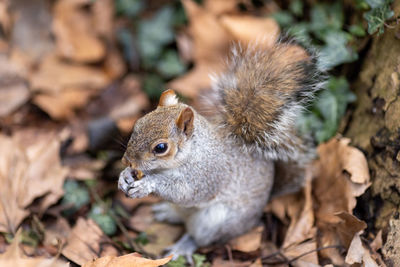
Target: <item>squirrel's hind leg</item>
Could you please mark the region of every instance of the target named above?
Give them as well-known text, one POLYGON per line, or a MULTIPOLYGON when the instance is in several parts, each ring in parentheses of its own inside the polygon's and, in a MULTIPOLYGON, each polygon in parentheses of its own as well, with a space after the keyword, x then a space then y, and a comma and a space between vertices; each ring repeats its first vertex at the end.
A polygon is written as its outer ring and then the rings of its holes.
POLYGON ((198 247, 196 243, 189 234, 186 233, 173 245, 165 249, 165 256, 173 255, 173 260, 175 260, 180 256, 184 256, 189 264, 193 267, 193 260, 192 256, 198 247))
POLYGON ((182 208, 172 203, 166 201, 159 203, 155 204, 152 206, 152 210, 154 214, 154 218, 158 221, 163 222, 174 223, 172 224, 179 223, 183 223, 185 217, 191 211, 188 209, 182 208))

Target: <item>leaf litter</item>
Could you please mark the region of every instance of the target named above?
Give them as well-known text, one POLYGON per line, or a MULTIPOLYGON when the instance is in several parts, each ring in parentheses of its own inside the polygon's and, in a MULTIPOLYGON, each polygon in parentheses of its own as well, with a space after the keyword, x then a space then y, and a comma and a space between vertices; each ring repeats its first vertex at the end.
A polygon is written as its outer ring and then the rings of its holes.
MULTIPOLYGON (((1 44, 0 71, 0 146, 2 151, 0 155, 0 232, 14 234, 14 240, 0 256, 0 262, 33 264, 46 266, 51 263, 67 266, 66 260, 84 266, 159 266, 168 263, 172 258, 153 260, 147 259, 160 257, 164 248, 176 241, 182 233, 182 227, 154 222, 150 204, 160 201, 154 197, 131 200, 116 191, 116 178, 121 165, 115 162, 123 151, 101 149, 112 129, 117 129, 120 135, 128 136, 134 122, 151 104, 142 87, 140 73, 129 70, 129 61, 117 42, 116 31, 127 22, 114 16, 114 8, 120 1, 59 0, 50 5, 45 1, 35 0, 36 6, 32 7, 27 0, 19 0, 11 5, 8 1, 0 1, 0 23, 5 34, 0 41, 6 45, 8 53, 4 53, 1 44), (45 235, 37 240, 44 248, 34 247, 29 256, 17 246, 21 239, 17 231, 19 226, 30 229, 31 218, 37 215, 42 222, 45 235), (115 235, 107 236, 102 229, 100 223, 88 218, 91 210, 99 204, 109 207, 103 211, 119 227, 115 235), (70 207, 66 198, 77 201, 77 191, 85 193, 87 199, 69 215, 65 213, 70 207), (66 192, 62 189, 67 177, 76 186, 74 190, 66 192), (61 258, 42 258, 39 249, 51 251, 45 255, 63 254, 61 258), (44 14, 46 25, 34 18, 35 13, 44 14), (10 14, 15 15, 15 20, 10 19, 10 14), (31 33, 22 37, 23 32, 31 33)), ((368 266, 382 266, 379 251, 384 247, 381 233, 374 238, 365 238, 366 224, 353 214, 357 201, 370 185, 367 162, 362 152, 350 145, 350 139, 334 138, 318 147, 319 158, 309 169, 309 178, 302 192, 272 199, 266 208, 264 224, 222 246, 201 249, 207 256, 199 266, 263 266, 271 264, 275 266, 319 266, 330 262, 337 265, 356 264, 368 266)), ((247 45, 258 40, 267 50, 277 39, 281 29, 274 20, 265 16, 277 8, 273 4, 262 9, 264 17, 241 13, 238 2, 252 10, 251 1, 205 1, 202 6, 191 0, 182 0, 189 22, 188 27, 180 27, 176 40, 180 55, 194 66, 185 75, 177 76, 184 69, 178 64, 176 53, 165 52, 175 71, 165 73, 163 64, 156 67, 167 78, 168 86, 193 100, 194 105, 199 105, 197 97, 210 87, 209 73, 221 71, 224 67, 221 61, 228 54, 230 43, 239 41, 247 45)), ((304 56, 304 50, 294 45, 291 55, 304 56)), ((158 50, 174 41, 172 36, 160 42, 158 50)), ((146 17, 143 27, 150 27, 152 22, 146 17)), ((170 11, 162 11, 160 16, 168 17, 170 11)))

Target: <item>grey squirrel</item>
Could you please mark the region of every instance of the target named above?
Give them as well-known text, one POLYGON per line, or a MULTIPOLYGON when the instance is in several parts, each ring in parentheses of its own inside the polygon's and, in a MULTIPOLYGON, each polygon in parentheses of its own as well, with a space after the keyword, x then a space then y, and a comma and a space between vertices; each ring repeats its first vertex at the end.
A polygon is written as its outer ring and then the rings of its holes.
POLYGON ((155 218, 160 221, 185 224, 186 234, 174 245, 169 248, 169 254, 184 255, 190 260, 192 254, 197 248, 219 242, 224 242, 249 230, 258 224, 264 207, 270 197, 298 190, 303 186, 306 165, 313 159, 314 147, 301 138, 295 128, 296 120, 319 86, 319 73, 316 67, 315 58, 298 46, 291 43, 276 43, 273 48, 263 49, 255 46, 244 48, 234 46, 225 72, 213 78, 212 89, 204 104, 212 110, 211 115, 204 117, 191 107, 179 101, 171 89, 162 94, 158 108, 136 121, 122 162, 128 167, 121 172, 118 183, 119 187, 130 198, 140 198, 153 193, 168 201, 153 206, 155 218))

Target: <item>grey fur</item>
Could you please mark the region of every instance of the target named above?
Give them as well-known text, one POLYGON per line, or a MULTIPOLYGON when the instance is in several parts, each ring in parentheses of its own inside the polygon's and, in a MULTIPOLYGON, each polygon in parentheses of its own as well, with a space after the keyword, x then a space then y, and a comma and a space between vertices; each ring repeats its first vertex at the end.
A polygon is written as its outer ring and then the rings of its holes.
POLYGON ((198 246, 204 246, 216 242, 222 242, 241 234, 247 231, 257 224, 270 194, 273 181, 274 166, 272 161, 257 157, 253 157, 252 153, 244 151, 235 145, 233 141, 226 137, 222 137, 218 130, 212 127, 208 121, 200 115, 195 113, 194 126, 196 130, 194 135, 181 149, 180 153, 186 156, 182 159, 179 167, 172 169, 165 169, 152 174, 147 174, 142 180, 134 181, 129 167, 122 171, 119 180, 119 188, 130 197, 142 197, 151 193, 155 193, 164 199, 179 205, 174 207, 155 207, 156 216, 166 221, 180 221, 176 214, 181 214, 186 226, 187 232, 193 239, 198 246))

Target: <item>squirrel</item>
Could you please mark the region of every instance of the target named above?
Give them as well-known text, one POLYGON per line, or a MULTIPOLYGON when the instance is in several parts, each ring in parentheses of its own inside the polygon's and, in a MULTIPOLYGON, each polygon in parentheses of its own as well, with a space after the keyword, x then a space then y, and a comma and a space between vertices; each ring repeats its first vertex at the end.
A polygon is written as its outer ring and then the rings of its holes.
POLYGON ((120 173, 118 187, 130 198, 140 198, 153 193, 167 201, 152 206, 156 220, 174 223, 184 223, 187 231, 179 241, 167 249, 169 254, 186 256, 189 261, 197 248, 220 242, 225 242, 250 230, 259 223, 265 205, 270 197, 299 190, 304 183, 305 169, 314 157, 315 146, 301 136, 296 130, 296 120, 322 84, 319 80, 320 74, 316 66, 316 58, 302 48, 289 42, 280 42, 268 49, 252 46, 245 48, 238 46, 233 47, 225 72, 212 78, 212 87, 204 104, 210 112, 206 118, 192 107, 179 101, 173 90, 166 90, 161 96, 157 108, 136 121, 122 161, 127 167, 120 173))

